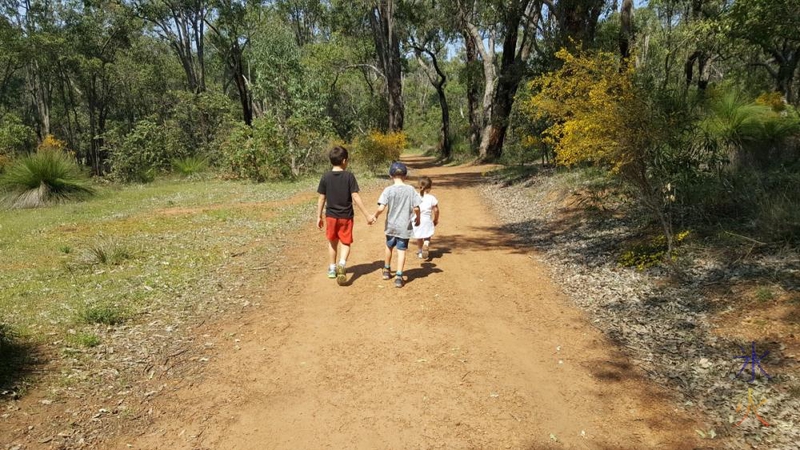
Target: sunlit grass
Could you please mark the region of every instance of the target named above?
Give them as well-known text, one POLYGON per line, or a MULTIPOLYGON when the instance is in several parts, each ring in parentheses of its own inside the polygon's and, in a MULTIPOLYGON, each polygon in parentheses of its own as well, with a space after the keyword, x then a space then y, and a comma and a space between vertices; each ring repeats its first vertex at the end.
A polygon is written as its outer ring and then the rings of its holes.
POLYGON ((0 211, 0 320, 28 338, 44 339, 53 333, 61 334, 67 329, 96 323, 112 325, 136 318, 141 311, 156 307, 179 308, 197 287, 208 282, 209 276, 229 254, 254 240, 269 237, 289 220, 308 210, 314 197, 284 204, 278 201, 304 190, 311 191, 310 183, 254 184, 213 180, 200 182, 158 181, 152 184, 100 189, 95 198, 86 202, 53 206, 45 209, 0 211))

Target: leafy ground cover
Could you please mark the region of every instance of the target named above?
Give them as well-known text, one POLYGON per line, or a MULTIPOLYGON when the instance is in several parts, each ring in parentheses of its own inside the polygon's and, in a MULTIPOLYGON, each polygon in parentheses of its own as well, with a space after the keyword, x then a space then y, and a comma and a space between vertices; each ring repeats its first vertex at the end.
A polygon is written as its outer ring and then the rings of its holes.
MULTIPOLYGON (((0 309, 2 322, 13 331, 15 338, 46 349, 64 352, 114 344, 104 332, 106 328, 139 322, 154 315, 179 315, 194 312, 198 293, 210 291, 216 281, 213 272, 225 260, 248 250, 253 241, 273 237, 310 207, 313 197, 309 195, 311 182, 264 184, 211 181, 195 182, 159 181, 152 184, 103 189, 95 200, 43 209, 0 211, 0 309), (302 190, 306 195, 294 196, 302 190)), ((9 396, 24 387, 24 382, 7 374, 3 388, 9 396)))

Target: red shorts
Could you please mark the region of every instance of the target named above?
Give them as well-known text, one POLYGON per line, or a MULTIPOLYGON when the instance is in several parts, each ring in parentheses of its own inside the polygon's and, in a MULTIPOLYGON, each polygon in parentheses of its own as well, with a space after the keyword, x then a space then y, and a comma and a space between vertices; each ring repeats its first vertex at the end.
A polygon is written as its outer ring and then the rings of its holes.
POLYGON ((347 219, 341 218, 326 217, 326 236, 329 241, 339 240, 343 245, 351 245, 353 241, 352 233, 354 220, 351 218, 347 219))

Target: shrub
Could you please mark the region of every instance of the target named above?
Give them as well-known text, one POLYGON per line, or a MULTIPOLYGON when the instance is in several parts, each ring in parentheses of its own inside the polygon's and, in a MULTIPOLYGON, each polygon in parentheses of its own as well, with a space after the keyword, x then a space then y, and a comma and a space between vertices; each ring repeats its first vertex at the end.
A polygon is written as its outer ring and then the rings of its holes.
POLYGON ((117 305, 109 304, 97 304, 88 306, 80 313, 80 317, 85 323, 92 324, 115 325, 123 323, 128 318, 127 313, 125 310, 117 305))
POLYGON ((207 157, 193 156, 189 156, 187 157, 173 160, 172 165, 173 169, 183 176, 191 176, 206 171, 209 165, 209 161, 207 157))
POLYGON ((350 157, 358 164, 364 164, 371 172, 377 172, 385 166, 387 167, 393 161, 398 159, 406 146, 406 135, 402 132, 384 133, 376 131, 372 131, 366 135, 356 139, 353 144, 354 150, 354 155, 350 157))
POLYGON ((187 152, 176 136, 177 131, 168 124, 160 125, 148 119, 143 119, 138 122, 132 131, 117 142, 112 142, 111 158, 112 176, 120 181, 129 182, 149 182, 153 180, 157 171, 169 169, 173 160, 184 156, 187 152))
POLYGON ((240 122, 233 127, 219 145, 222 166, 229 176, 236 179, 249 179, 257 181, 262 181, 266 179, 266 168, 267 162, 266 149, 257 145, 253 137, 254 129, 240 122))
POLYGON ((66 142, 56 138, 52 135, 48 134, 42 142, 37 146, 37 151, 41 152, 46 151, 53 151, 66 153, 70 153, 67 146, 66 142))
POLYGON ((5 174, 0 178, 0 190, 5 193, 4 197, 12 208, 31 208, 80 199, 84 198, 93 194, 94 190, 90 185, 88 178, 81 170, 73 159, 64 153, 55 151, 43 151, 27 156, 21 157, 8 167, 5 174))
POLYGON ((32 128, 23 124, 19 117, 12 114, 7 114, 3 116, 0 126, 0 157, 4 156, 9 157, 15 154, 21 154, 28 153, 34 150, 36 146, 36 133, 32 128))

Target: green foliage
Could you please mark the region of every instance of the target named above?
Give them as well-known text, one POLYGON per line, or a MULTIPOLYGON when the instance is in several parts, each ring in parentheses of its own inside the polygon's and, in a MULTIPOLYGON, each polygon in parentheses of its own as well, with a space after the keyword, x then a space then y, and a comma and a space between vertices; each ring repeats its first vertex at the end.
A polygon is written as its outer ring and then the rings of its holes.
POLYGON ((242 124, 237 124, 219 146, 222 157, 222 165, 225 171, 232 177, 238 179, 248 179, 261 182, 274 177, 283 173, 279 167, 270 167, 270 157, 269 153, 274 152, 280 155, 284 150, 284 142, 275 122, 267 118, 255 119, 252 128, 242 124))
MULTIPOLYGON (((101 343, 101 339, 97 335, 93 333, 83 332, 79 332, 69 336, 67 340, 73 343, 73 344, 88 348, 96 347, 101 343)), ((95 322, 98 323, 105 323, 103 322, 95 322)))
POLYGON ((172 166, 174 170, 183 176, 191 176, 206 171, 209 166, 208 158, 199 156, 190 156, 172 160, 172 166))
POLYGON ((22 154, 32 152, 36 147, 36 135, 34 130, 22 123, 19 117, 13 114, 9 114, 2 116, 0 123, 0 159, 4 156, 9 157, 15 154, 22 154))
POLYGON ((169 139, 180 155, 192 156, 197 155, 213 155, 215 141, 230 129, 237 116, 237 111, 231 99, 222 93, 214 92, 206 92, 195 94, 183 91, 171 91, 170 95, 172 103, 165 124, 169 139))
POLYGON ((165 170, 171 167, 171 161, 183 156, 186 151, 174 134, 175 128, 165 125, 160 125, 148 119, 144 119, 139 121, 131 132, 120 139, 119 143, 113 143, 111 152, 112 176, 118 180, 128 182, 151 182, 158 171, 165 170))
MULTIPOLYGON (((663 235, 659 235, 654 238, 634 245, 628 250, 622 253, 617 260, 618 264, 624 267, 634 267, 639 270, 643 270, 652 267, 661 263, 667 255, 668 251, 667 238, 663 235)), ((675 235, 674 240, 676 244, 680 244, 689 234, 688 230, 675 235)))
POLYGON ((50 151, 42 151, 34 154, 18 158, 6 171, 0 178, 0 192, 4 192, 4 198, 11 208, 32 208, 87 198, 95 192, 88 179, 72 158, 62 152, 50 151))
POLYGON ((86 306, 80 313, 80 319, 84 322, 88 324, 117 325, 122 323, 129 319, 129 315, 125 309, 115 304, 107 303, 100 303, 86 306))
POLYGON ((800 131, 800 119, 793 111, 788 113, 778 113, 769 105, 745 101, 733 90, 723 93, 710 101, 707 114, 700 124, 701 128, 713 139, 718 140, 724 145, 741 148, 754 144, 766 142, 778 142, 800 131))

